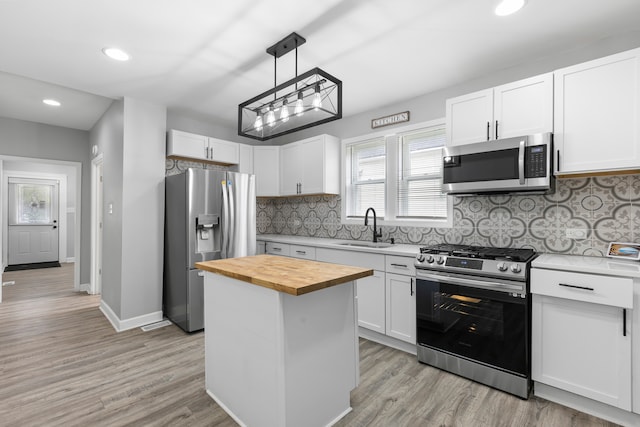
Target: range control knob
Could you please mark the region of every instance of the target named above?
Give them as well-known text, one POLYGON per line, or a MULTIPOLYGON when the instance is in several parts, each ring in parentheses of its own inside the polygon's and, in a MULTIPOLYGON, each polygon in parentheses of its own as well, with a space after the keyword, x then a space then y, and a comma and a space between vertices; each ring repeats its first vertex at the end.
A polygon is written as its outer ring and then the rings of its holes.
POLYGON ((502 272, 507 271, 508 267, 506 263, 505 262, 501 262, 497 264, 497 266, 498 270, 502 272))
POLYGON ((445 260, 444 259, 442 256, 438 256, 436 260, 437 263, 439 264, 443 264, 445 260))
POLYGON ((432 255, 428 255, 427 258, 427 262, 431 264, 432 263, 434 262, 434 257, 432 255))
POLYGON ((425 257, 421 254, 418 254, 416 259, 417 259, 418 264, 419 263, 421 263, 425 261, 425 257))
POLYGON ((514 273, 519 273, 521 272, 521 268, 519 264, 512 264, 511 267, 511 271, 514 273))

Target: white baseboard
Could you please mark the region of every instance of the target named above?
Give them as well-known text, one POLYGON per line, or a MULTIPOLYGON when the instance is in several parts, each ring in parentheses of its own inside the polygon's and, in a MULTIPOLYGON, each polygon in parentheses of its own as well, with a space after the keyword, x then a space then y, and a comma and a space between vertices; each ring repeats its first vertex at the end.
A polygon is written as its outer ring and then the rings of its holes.
POLYGON ((359 326, 358 329, 358 336, 373 341, 386 346, 390 347, 415 355, 417 354, 417 348, 415 344, 411 344, 407 342, 403 341, 397 339, 359 326))
POLYGON ((105 316, 110 322, 116 331, 120 332, 132 329, 163 320, 163 315, 162 311, 159 311, 124 320, 120 320, 118 317, 104 300, 101 300, 100 309, 105 316))
POLYGON ((89 283, 79 284, 79 291, 83 291, 89 293, 90 293, 90 291, 91 287, 89 283))
POLYGON ((68 263, 74 263, 75 261, 75 257, 69 257, 63 262, 68 263))
POLYGON ((534 384, 534 395, 545 399, 580 411, 612 422, 623 426, 630 427, 640 425, 640 415, 633 413, 581 396, 535 381, 534 384))

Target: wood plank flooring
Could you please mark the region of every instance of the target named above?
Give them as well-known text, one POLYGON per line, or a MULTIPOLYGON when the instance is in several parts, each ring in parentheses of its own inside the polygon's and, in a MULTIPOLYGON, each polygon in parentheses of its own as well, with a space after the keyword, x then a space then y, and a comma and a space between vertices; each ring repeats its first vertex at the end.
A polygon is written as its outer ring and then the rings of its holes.
MULTIPOLYGON (((204 391, 204 341, 202 333, 186 334, 173 325, 146 332, 138 329, 117 333, 98 309, 100 297, 73 292, 73 264, 64 264, 59 268, 12 272, 3 274, 3 281, 15 280, 16 285, 3 287, 3 301, 0 305, 0 426, 236 426, 234 422, 204 391)), ((526 401, 417 362, 415 356, 360 339, 361 384, 351 395, 353 411, 338 422, 340 426, 615 426, 610 423, 544 400, 533 397, 526 401)))

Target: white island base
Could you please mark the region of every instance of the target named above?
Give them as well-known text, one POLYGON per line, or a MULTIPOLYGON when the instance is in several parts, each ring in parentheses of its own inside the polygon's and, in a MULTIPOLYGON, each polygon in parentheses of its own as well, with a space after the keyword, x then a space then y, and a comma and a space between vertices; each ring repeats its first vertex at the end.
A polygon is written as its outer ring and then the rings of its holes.
POLYGON ((358 385, 359 371, 359 358, 356 314, 353 281, 296 296, 206 271, 204 284, 205 312, 205 363, 207 392, 235 421, 244 426, 310 427, 332 425, 350 411, 350 392, 358 385))

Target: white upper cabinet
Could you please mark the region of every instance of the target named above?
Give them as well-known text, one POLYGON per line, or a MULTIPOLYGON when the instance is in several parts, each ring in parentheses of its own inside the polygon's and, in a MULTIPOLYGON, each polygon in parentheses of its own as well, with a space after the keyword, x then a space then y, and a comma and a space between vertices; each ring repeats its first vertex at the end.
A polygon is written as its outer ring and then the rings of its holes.
POLYGON ((556 175, 635 169, 640 169, 640 48, 558 70, 554 73, 555 87, 554 103, 555 117, 554 143, 556 150, 556 175))
POLYGON ((446 101, 447 146, 452 146, 553 131, 553 75, 548 73, 450 99, 446 101))
POLYGON ((280 156, 280 146, 253 146, 253 172, 255 176, 256 184, 256 195, 259 197, 275 197, 279 196, 280 156))
POLYGON ((488 89, 446 100, 446 142, 448 146, 460 145, 490 140, 491 128, 491 124, 493 120, 493 89, 488 89))
POLYGON ((340 154, 339 140, 335 137, 328 135, 321 135, 285 145, 281 147, 280 196, 311 194, 339 194, 340 154))
POLYGON ((239 160, 239 144, 233 142, 176 130, 169 130, 167 138, 167 157, 181 159, 201 161, 225 164, 238 164, 239 160))
POLYGON ((238 172, 252 174, 254 173, 254 165, 253 146, 245 144, 239 144, 239 155, 238 172))

